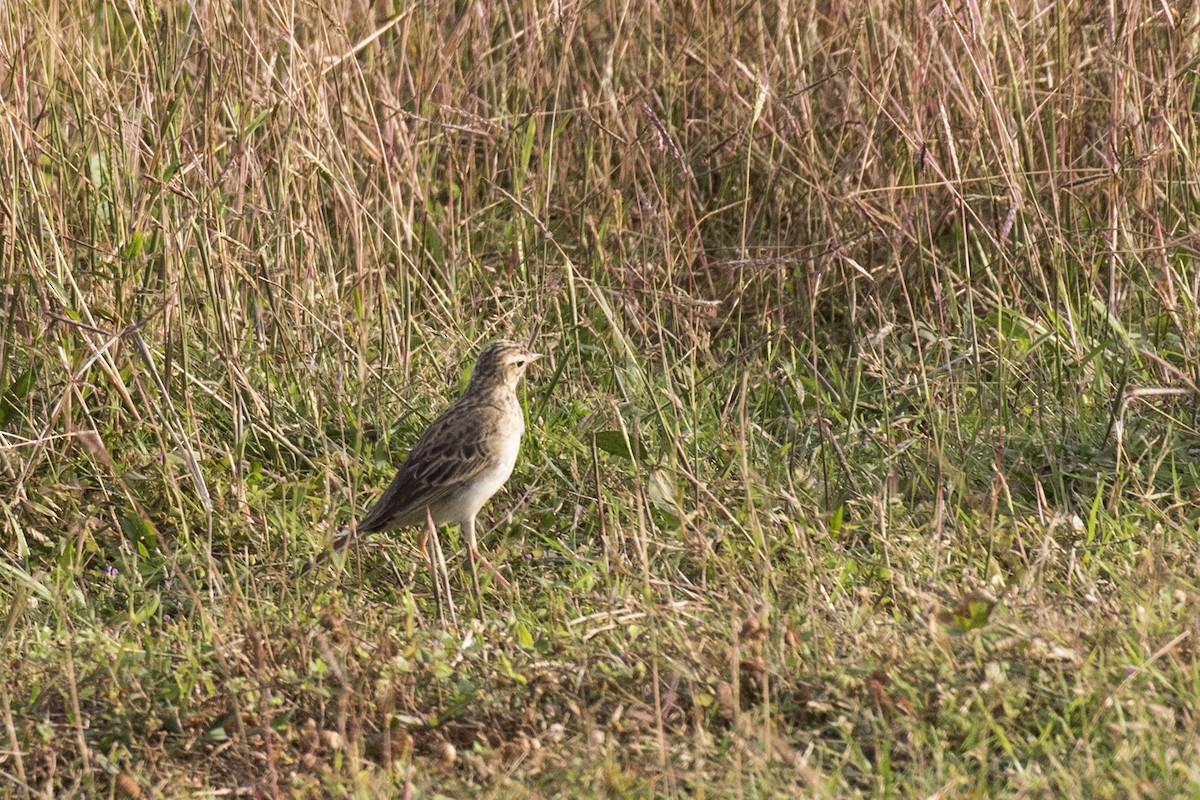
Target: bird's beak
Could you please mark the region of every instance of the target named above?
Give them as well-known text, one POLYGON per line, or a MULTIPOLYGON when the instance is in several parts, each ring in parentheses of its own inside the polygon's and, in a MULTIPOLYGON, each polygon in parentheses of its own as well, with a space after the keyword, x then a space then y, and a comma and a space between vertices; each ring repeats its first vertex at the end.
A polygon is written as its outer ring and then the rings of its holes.
POLYGON ((531 363, 540 359, 544 358, 544 354, 530 352, 528 355, 529 360, 531 363))

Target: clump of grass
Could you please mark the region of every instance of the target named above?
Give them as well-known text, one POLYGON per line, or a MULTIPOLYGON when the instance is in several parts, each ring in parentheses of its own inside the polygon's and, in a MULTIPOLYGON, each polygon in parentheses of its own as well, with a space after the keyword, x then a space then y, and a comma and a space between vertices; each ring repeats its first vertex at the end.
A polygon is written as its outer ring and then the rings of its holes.
POLYGON ((425 5, 86 7, 15 1, 0 36, 0 186, 0 598, 0 793, 15 796, 366 795, 429 791, 510 797, 551 795, 1112 796, 1189 793, 1195 698, 1197 297, 1192 226, 1197 138, 1191 18, 1162 4, 1114 13, 1096 2, 1045 9, 865 1, 817 10, 783 4, 435 3, 425 5), (383 485, 419 430, 456 390, 480 342, 497 333, 536 337, 550 364, 526 389, 530 436, 511 487, 493 502, 484 543, 513 584, 485 588, 481 619, 449 631, 435 625, 420 557, 404 535, 353 554, 343 570, 294 575, 383 485))

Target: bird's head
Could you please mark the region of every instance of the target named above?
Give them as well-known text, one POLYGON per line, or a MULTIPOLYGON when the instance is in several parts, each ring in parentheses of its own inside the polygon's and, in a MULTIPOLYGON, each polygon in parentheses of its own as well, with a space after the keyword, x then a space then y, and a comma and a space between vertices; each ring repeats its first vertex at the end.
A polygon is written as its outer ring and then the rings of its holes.
POLYGON ((504 386, 515 388, 528 366, 542 356, 510 340, 498 339, 489 344, 479 355, 470 380, 470 391, 504 386))

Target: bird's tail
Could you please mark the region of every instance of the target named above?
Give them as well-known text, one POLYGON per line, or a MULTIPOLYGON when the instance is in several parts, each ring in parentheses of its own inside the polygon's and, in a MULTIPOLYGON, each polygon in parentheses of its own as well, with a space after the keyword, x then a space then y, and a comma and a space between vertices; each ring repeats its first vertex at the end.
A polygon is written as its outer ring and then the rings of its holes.
POLYGON ((335 536, 332 546, 331 553, 341 553, 346 549, 354 538, 354 534, 349 527, 338 531, 335 536))
POLYGON ((331 556, 344 551, 355 537, 351 529, 348 528, 337 531, 331 548, 318 556, 301 570, 299 575, 302 576, 307 574, 317 567, 329 560, 331 556))

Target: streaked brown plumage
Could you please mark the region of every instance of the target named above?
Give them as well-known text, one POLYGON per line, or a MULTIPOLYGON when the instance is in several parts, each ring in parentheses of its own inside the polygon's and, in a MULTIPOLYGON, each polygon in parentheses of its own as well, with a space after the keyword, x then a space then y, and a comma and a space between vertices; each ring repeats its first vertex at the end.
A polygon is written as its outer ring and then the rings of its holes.
MULTIPOLYGON (((354 529, 340 531, 333 545, 333 553, 343 550, 358 537, 404 527, 427 525, 431 518, 434 525, 460 524, 467 539, 473 578, 477 586, 476 559, 480 558, 476 544, 475 518, 481 507, 504 485, 514 467, 524 429, 524 418, 515 389, 529 364, 542 356, 503 338, 492 343, 480 353, 468 385, 462 395, 425 430, 385 492, 354 529)), ((314 567, 330 556, 328 552, 312 563, 314 567)))

